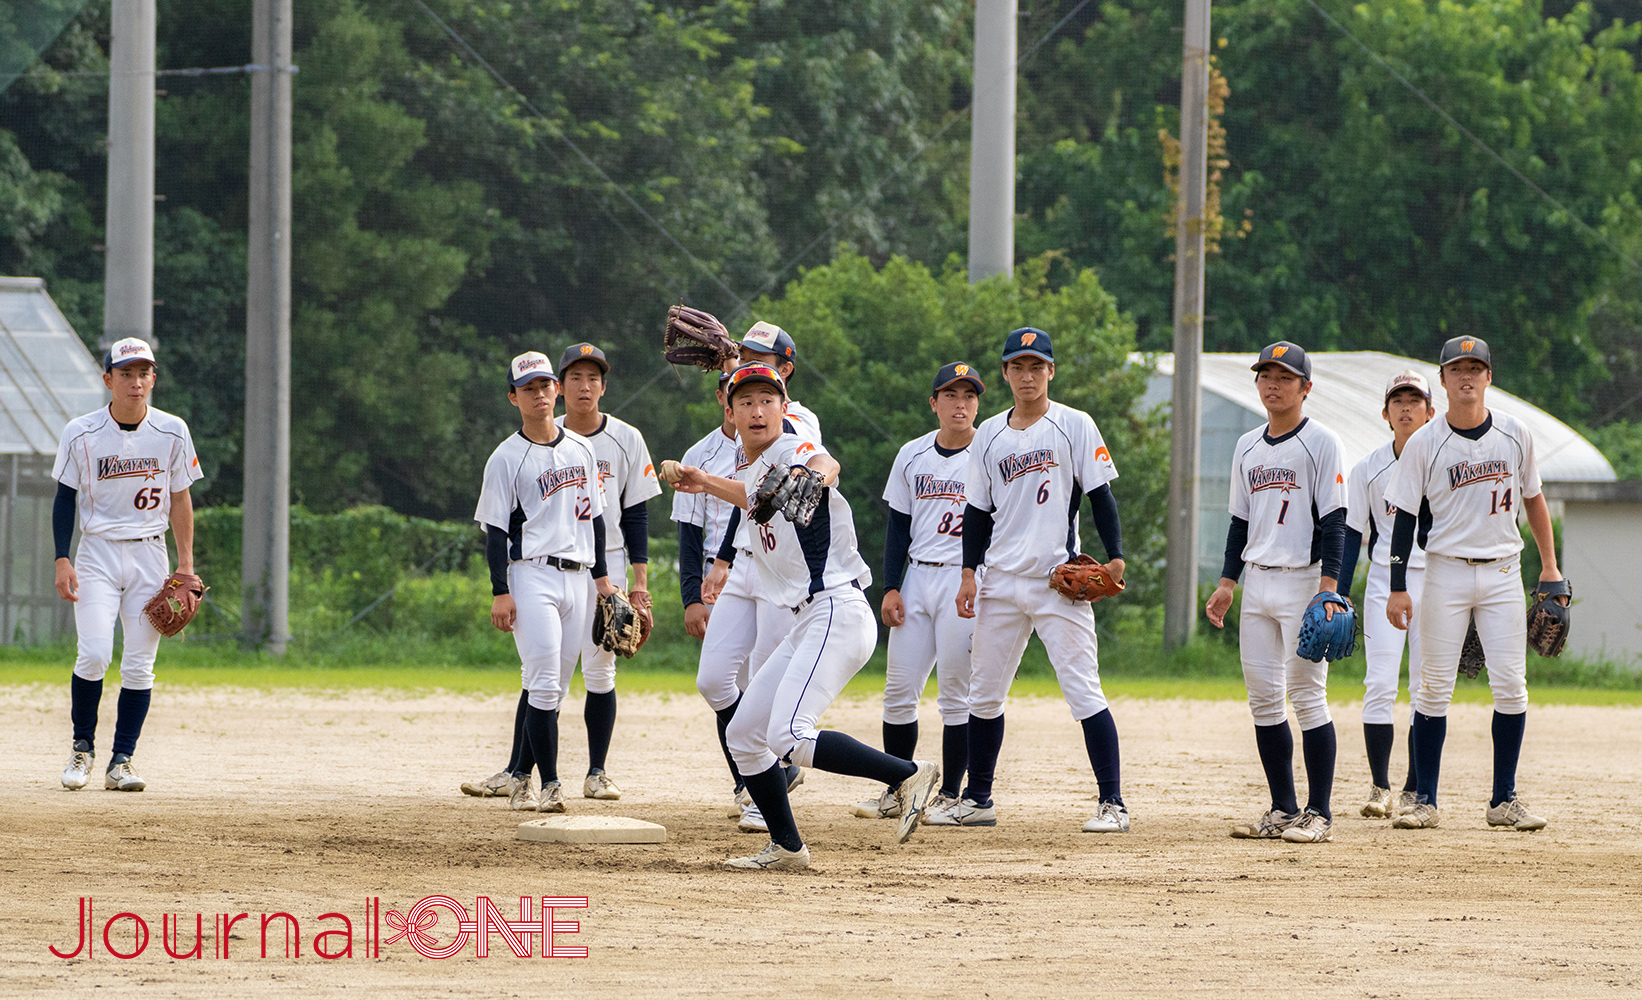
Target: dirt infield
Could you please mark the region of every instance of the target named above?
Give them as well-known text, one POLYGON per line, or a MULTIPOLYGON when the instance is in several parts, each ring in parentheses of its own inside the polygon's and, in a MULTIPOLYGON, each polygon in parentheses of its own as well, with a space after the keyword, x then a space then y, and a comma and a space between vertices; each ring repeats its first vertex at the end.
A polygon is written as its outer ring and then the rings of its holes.
MULTIPOLYGON (((889 845, 890 824, 851 818, 846 806, 873 791, 865 782, 812 772, 794 802, 815 861, 811 871, 781 875, 720 872, 721 859, 763 846, 724 817, 729 785, 709 715, 697 698, 625 694, 610 768, 628 794, 616 804, 571 798, 572 811, 642 817, 668 826, 663 846, 590 847, 516 842, 505 802, 461 797, 456 783, 495 772, 505 756, 513 699, 190 688, 158 693, 137 761, 150 789, 137 795, 59 789, 68 715, 66 686, 0 688, 0 995, 264 996, 360 996, 361 990, 415 996, 777 996, 782 995, 1149 996, 1297 987, 1328 997, 1635 996, 1642 983, 1642 824, 1635 804, 1642 773, 1642 708, 1545 707, 1532 710, 1522 768, 1521 792, 1552 824, 1538 835, 1489 831, 1481 819, 1491 766, 1487 708, 1457 705, 1449 731, 1441 830, 1403 832, 1353 815, 1366 783, 1356 705, 1335 707, 1342 743, 1335 843, 1315 846, 1231 841, 1225 830, 1264 807, 1246 706, 1238 702, 1117 701, 1132 833, 1115 837, 1078 833, 1093 806, 1093 783, 1077 730, 1061 702, 1035 699, 1012 704, 997 793, 1001 823, 995 830, 921 830, 906 847, 889 845), (519 960, 494 936, 488 957, 423 958, 401 940, 364 959, 367 897, 399 912, 440 893, 470 910, 486 895, 511 919, 521 896, 588 896, 588 909, 555 911, 582 928, 555 943, 589 948, 590 959, 519 960), (103 921, 127 910, 151 925, 146 951, 126 962, 105 953, 103 921), (301 958, 261 957, 260 914, 285 911, 301 920, 301 958), (204 959, 173 961, 161 947, 163 914, 183 915, 182 952, 191 948, 196 914, 204 914, 204 959), (328 961, 314 954, 315 934, 343 926, 332 910, 352 919, 354 957, 328 961), (76 948, 79 897, 92 897, 95 954, 62 961, 47 950, 76 948), (214 914, 239 914, 227 959, 215 958, 214 914)), ((824 721, 877 743, 877 706, 858 701, 834 707, 824 721)), ((579 775, 586 759, 578 703, 565 714, 562 772, 579 775)), ((136 922, 123 917, 108 936, 116 950, 133 950, 136 922)), ((105 698, 100 765, 113 730, 113 697, 105 698)), ((284 954, 283 920, 272 922, 269 956, 284 954)), ((938 722, 925 706, 925 747, 936 747, 938 722)), ((441 944, 454 934, 449 911, 438 911, 441 944)))

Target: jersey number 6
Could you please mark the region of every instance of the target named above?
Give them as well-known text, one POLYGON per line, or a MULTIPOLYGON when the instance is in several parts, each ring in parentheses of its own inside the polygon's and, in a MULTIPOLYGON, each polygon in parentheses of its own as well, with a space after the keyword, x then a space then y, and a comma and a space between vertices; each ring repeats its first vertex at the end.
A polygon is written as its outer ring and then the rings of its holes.
POLYGON ((138 490, 133 501, 134 508, 139 510, 157 509, 161 504, 161 487, 151 487, 138 490))
POLYGON ((1045 480, 1040 486, 1037 491, 1036 503, 1040 505, 1047 503, 1050 493, 1050 480, 1045 480))

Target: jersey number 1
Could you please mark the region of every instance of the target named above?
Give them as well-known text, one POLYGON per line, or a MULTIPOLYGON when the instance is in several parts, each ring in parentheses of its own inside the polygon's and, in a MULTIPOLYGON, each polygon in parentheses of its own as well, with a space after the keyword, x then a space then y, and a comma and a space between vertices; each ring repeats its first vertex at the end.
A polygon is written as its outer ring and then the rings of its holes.
POLYGON ((1286 523, 1286 514, 1289 508, 1290 503, 1290 499, 1283 499, 1277 521, 1278 526, 1286 523))

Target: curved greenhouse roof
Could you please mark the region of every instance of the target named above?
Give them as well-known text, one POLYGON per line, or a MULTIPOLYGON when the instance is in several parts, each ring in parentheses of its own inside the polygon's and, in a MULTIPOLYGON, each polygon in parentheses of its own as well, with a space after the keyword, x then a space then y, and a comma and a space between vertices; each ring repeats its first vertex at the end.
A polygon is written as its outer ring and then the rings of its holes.
POLYGON ((102 406, 104 389, 97 363, 46 292, 42 279, 0 277, 0 454, 55 455, 60 434, 69 420, 102 406))

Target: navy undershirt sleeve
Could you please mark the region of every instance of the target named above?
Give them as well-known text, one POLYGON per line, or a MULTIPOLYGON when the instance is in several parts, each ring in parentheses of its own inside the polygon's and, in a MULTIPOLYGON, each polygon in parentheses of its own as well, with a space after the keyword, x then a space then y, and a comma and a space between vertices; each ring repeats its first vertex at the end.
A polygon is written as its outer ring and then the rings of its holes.
POLYGON ((1406 577, 1408 561, 1411 555, 1418 519, 1416 515, 1399 508, 1396 512, 1392 535, 1390 553, 1390 591, 1395 592, 1406 592, 1406 577))
POLYGON ((1108 482, 1087 493, 1090 504, 1093 520, 1105 550, 1108 561, 1123 558, 1121 528, 1116 501, 1108 482))
POLYGON ((1345 528, 1342 554, 1338 580, 1338 593, 1349 594, 1354 578, 1356 567, 1362 548, 1362 537, 1360 532, 1348 526, 1345 528))
POLYGON ((734 507, 727 528, 716 558, 731 565, 735 562, 736 552, 734 540, 741 521, 742 511, 741 507, 734 507))
POLYGON ((911 542, 911 515, 890 508, 885 540, 883 571, 884 591, 901 590, 911 542))
POLYGON ((623 509, 619 521, 628 558, 630 564, 648 563, 648 511, 646 502, 640 502, 623 509))
POLYGON ((1222 574, 1222 578, 1238 581, 1245 566, 1242 554, 1247 546, 1248 523, 1245 518, 1233 516, 1228 531, 1222 574))
MULTIPOLYGON (((595 579, 609 575, 605 550, 607 534, 603 514, 593 517, 592 523, 595 547, 595 555, 592 572, 595 579)), ((618 586, 625 588, 625 579, 618 586)))
POLYGON ((52 520, 55 554, 58 559, 69 558, 77 496, 77 490, 63 483, 59 483, 53 505, 52 520))
POLYGON ((984 563, 986 553, 989 547, 994 527, 993 512, 985 511, 966 503, 964 517, 963 552, 963 569, 976 569, 984 563))
MULTIPOLYGON (((1342 507, 1332 511, 1321 519, 1321 576, 1334 578, 1338 581, 1341 568, 1346 515, 1346 509, 1342 507)), ((1349 580, 1343 585, 1349 590, 1349 580)))
POLYGON ((494 597, 510 593, 507 575, 509 539, 507 530, 487 523, 485 554, 489 570, 494 597))
POLYGON ((701 587, 703 580, 704 548, 704 530, 702 526, 682 521, 678 526, 680 591, 682 603, 685 607, 702 602, 701 587))

